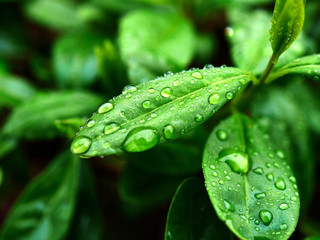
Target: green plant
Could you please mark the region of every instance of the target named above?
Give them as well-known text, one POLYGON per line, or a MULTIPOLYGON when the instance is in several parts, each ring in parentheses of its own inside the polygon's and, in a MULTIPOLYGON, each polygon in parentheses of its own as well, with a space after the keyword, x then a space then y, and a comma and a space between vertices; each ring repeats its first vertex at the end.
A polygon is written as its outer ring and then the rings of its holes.
POLYGON ((286 239, 317 238, 319 221, 310 210, 315 206, 316 167, 314 146, 319 142, 320 124, 320 100, 319 96, 320 54, 300 57, 308 52, 319 52, 317 41, 320 34, 311 27, 318 22, 316 9, 318 1, 310 1, 309 9, 305 0, 276 0, 272 17, 267 10, 254 8, 260 4, 271 7, 273 1, 219 0, 202 1, 100 0, 85 2, 36 0, 22 5, 25 16, 62 34, 52 44, 52 69, 46 68, 45 54, 38 54, 29 65, 33 75, 40 83, 59 91, 40 91, 27 81, 9 73, 11 55, 22 51, 17 44, 4 48, 7 52, 0 77, 0 108, 12 109, 0 132, 0 157, 12 157, 19 170, 4 161, 4 188, 7 192, 14 184, 7 180, 6 173, 14 180, 18 175, 24 182, 27 178, 23 169, 26 165, 23 152, 13 150, 30 143, 48 149, 58 148, 57 152, 61 152, 39 176, 30 182, 12 207, 2 226, 0 239, 155 239, 160 237, 149 231, 152 227, 146 220, 152 217, 143 215, 161 206, 173 197, 166 220, 165 239, 286 239), (211 27, 222 20, 211 19, 214 13, 227 13, 230 26, 223 25, 234 67, 216 67, 205 63, 213 59, 211 52, 216 51, 218 58, 228 58, 215 47, 221 40, 211 32, 211 27), (301 33, 306 10, 311 16, 305 25, 313 37, 301 33), (124 86, 122 93, 104 103, 101 95, 114 96, 124 86), (135 228, 142 223, 141 232, 132 236, 135 228), (65 150, 72 138, 71 153, 65 150), (195 64, 204 68, 184 69, 195 64), (114 198, 108 195, 119 196, 122 206, 114 198), (87 120, 87 116, 99 106, 98 110, 87 120), (120 16, 119 26, 112 21, 120 16), (269 35, 266 25, 272 20, 269 35), (111 220, 105 217, 105 213, 110 213, 111 220), (97 192, 93 184, 99 182, 97 192), (95 170, 92 175, 89 164, 95 170))

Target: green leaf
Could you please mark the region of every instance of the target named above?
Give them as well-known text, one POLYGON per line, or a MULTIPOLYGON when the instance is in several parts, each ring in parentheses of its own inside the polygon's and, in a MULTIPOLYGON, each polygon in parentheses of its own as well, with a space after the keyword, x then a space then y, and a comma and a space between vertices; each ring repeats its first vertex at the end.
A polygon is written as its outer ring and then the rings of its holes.
POLYGON ((162 74, 167 71, 180 71, 186 68, 187 64, 189 64, 195 52, 195 35, 193 27, 191 23, 177 13, 164 12, 147 10, 140 10, 130 13, 123 18, 120 23, 119 36, 119 47, 123 61, 128 65, 130 78, 133 84, 142 83, 144 72, 149 72, 155 76, 162 74), (132 72, 131 68, 136 68, 141 66, 145 70, 138 75, 137 71, 132 72))
MULTIPOLYGON (((268 63, 269 59, 272 54, 272 49, 268 46, 269 36, 268 32, 265 27, 270 24, 270 20, 272 17, 268 12, 261 10, 257 10, 253 11, 242 7, 229 9, 228 16, 231 25, 225 29, 225 34, 231 46, 231 54, 234 64, 241 69, 253 72, 255 74, 260 74, 264 71, 265 67, 268 63)), ((294 59, 303 55, 306 51, 309 44, 309 41, 302 33, 288 50, 282 56, 276 66, 276 68, 294 60, 294 59)))
POLYGON ((31 84, 30 84, 25 80, 21 78, 11 75, 0 75, 0 105, 13 106, 15 106, 26 100, 31 97, 35 94, 35 90, 31 84))
POLYGON ((124 151, 131 152, 140 152, 151 148, 157 144, 178 138, 204 122, 221 107, 232 98, 239 91, 245 87, 247 83, 251 81, 253 77, 250 73, 245 72, 235 68, 216 68, 214 69, 208 69, 185 71, 175 74, 171 74, 137 86, 126 87, 121 95, 114 98, 100 107, 97 114, 95 114, 89 119, 90 126, 84 126, 72 143, 71 149, 74 153, 84 157, 90 157, 100 155, 118 154, 124 151))
POLYGON ((267 80, 267 84, 277 79, 286 75, 291 74, 301 75, 309 78, 313 78, 314 80, 319 81, 320 75, 320 54, 316 54, 314 55, 308 56, 296 59, 293 61, 285 65, 279 69, 271 73, 267 80))
POLYGON ((205 180, 210 199, 218 215, 235 234, 241 239, 268 239, 273 238, 273 233, 277 233, 277 239, 288 239, 294 230, 298 220, 299 214, 299 195, 297 190, 296 181, 286 161, 283 160, 282 149, 278 149, 278 146, 274 146, 272 141, 268 136, 268 134, 260 130, 258 125, 243 115, 235 114, 217 125, 208 140, 204 153, 203 164, 203 168, 205 180))
POLYGON ((36 178, 30 182, 11 209, 5 221, 0 234, 0 239, 26 239, 58 240, 63 238, 67 230, 74 211, 76 194, 78 186, 80 168, 80 162, 78 158, 72 156, 68 153, 64 153, 52 162, 47 169, 36 178))
POLYGON ((304 238, 304 240, 320 240, 320 236, 314 236, 310 237, 304 238))
POLYGON ((292 148, 291 148, 293 159, 290 163, 297 179, 297 183, 300 189, 302 213, 305 213, 307 208, 310 203, 314 187, 315 165, 315 160, 313 155, 312 144, 310 137, 308 124, 315 124, 315 121, 319 120, 319 108, 317 104, 309 101, 309 93, 305 86, 299 81, 295 81, 291 80, 289 85, 281 87, 277 86, 266 88, 265 91, 260 93, 256 99, 252 102, 251 111, 252 117, 268 117, 274 120, 279 120, 285 122, 288 127, 288 135, 290 139, 292 148))
POLYGON ((273 57, 274 55, 273 64, 277 63, 278 59, 282 53, 286 51, 299 35, 302 29, 305 17, 305 6, 306 0, 276 0, 273 15, 272 23, 270 31, 270 40, 273 51, 273 57))
POLYGON ((96 95, 83 92, 61 92, 39 93, 35 95, 35 97, 15 108, 11 115, 9 117, 4 126, 3 133, 6 135, 13 137, 28 139, 51 138, 57 135, 57 130, 54 124, 55 120, 77 117, 82 117, 87 115, 91 112, 102 102, 100 97, 96 95))
POLYGON ((86 123, 86 118, 82 118, 76 117, 74 118, 69 118, 61 120, 55 120, 54 123, 57 128, 68 137, 71 138, 75 135, 80 127, 86 123))
POLYGON ((88 86, 92 84, 97 77, 98 73, 97 64, 97 60, 94 52, 94 48, 99 45, 103 42, 103 37, 99 35, 87 34, 80 35, 68 36, 59 39, 55 44, 53 48, 53 67, 56 78, 58 82, 59 86, 66 88, 66 87, 73 88, 79 88, 88 86))
POLYGON ((189 178, 182 182, 178 188, 172 201, 168 213, 165 236, 165 240, 174 240, 197 239, 205 240, 218 239, 233 239, 230 232, 222 222, 217 217, 211 204, 205 189, 203 182, 196 178, 189 178))
POLYGON ((33 20, 39 23, 54 29, 66 31, 80 30, 85 28, 85 24, 81 20, 77 14, 77 10, 75 4, 68 0, 35 0, 27 2, 25 8, 25 12, 28 17, 33 20))

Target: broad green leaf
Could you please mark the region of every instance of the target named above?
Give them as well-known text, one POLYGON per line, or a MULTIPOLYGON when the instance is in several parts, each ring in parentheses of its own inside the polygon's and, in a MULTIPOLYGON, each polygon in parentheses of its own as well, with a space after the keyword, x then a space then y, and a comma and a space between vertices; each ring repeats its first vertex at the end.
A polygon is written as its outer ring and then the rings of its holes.
POLYGON ((129 209, 127 209, 127 213, 132 214, 144 211, 149 208, 153 207, 166 201, 170 199, 173 195, 176 189, 181 182, 185 177, 183 176, 174 176, 161 173, 156 173, 148 171, 142 169, 138 166, 131 162, 128 163, 122 172, 119 183, 118 190, 120 198, 123 202, 129 205, 129 209))
MULTIPOLYGON (((234 8, 228 10, 228 15, 230 26, 225 29, 225 34, 231 46, 231 53, 234 64, 241 69, 253 72, 255 74, 261 74, 264 70, 268 63, 269 59, 272 54, 272 50, 268 44, 269 40, 269 35, 266 26, 268 26, 272 17, 268 12, 261 10, 256 10, 254 11, 243 8, 234 8)), ((309 45, 310 45, 308 40, 302 33, 288 50, 282 56, 276 66, 276 68, 292 61, 296 58, 301 56, 306 52, 309 45)))
POLYGON ((302 213, 304 214, 310 202, 314 187, 315 165, 312 147, 312 143, 310 137, 308 124, 315 124, 318 119, 319 121, 319 108, 317 104, 312 102, 308 102, 309 98, 309 92, 304 85, 290 78, 290 85, 282 87, 278 86, 269 87, 259 94, 252 103, 251 110, 252 117, 268 117, 275 120, 284 121, 288 127, 288 134, 292 145, 293 159, 290 163, 298 181, 297 182, 300 190, 301 198, 302 213))
POLYGON ((0 75, 0 105, 13 106, 15 106, 26 100, 31 97, 35 94, 35 90, 31 84, 30 84, 25 80, 21 78, 11 75, 0 75))
POLYGON ((222 239, 224 240, 233 239, 230 232, 216 215, 208 197, 204 184, 202 181, 196 178, 189 178, 182 182, 178 188, 172 201, 168 213, 165 236, 165 240, 174 240, 199 239, 203 240, 222 239))
POLYGON ((104 104, 98 109, 98 113, 93 115, 88 121, 88 125, 84 126, 72 143, 71 149, 74 153, 84 157, 90 157, 100 155, 118 154, 124 151, 129 152, 139 152, 147 150, 159 143, 161 143, 178 138, 204 122, 221 107, 227 102, 234 97, 235 94, 246 86, 253 78, 251 74, 235 68, 225 68, 206 69, 187 71, 175 74, 171 74, 140 85, 126 87, 121 95, 112 99, 104 104))
POLYGON ((51 138, 57 135, 57 130, 53 122, 57 120, 75 117, 83 117, 87 115, 91 112, 102 102, 100 97, 96 95, 83 92, 68 91, 70 92, 61 92, 39 93, 34 97, 28 101, 17 107, 14 110, 4 125, 3 134, 14 137, 28 139, 51 138))
POLYGON ((195 46, 195 35, 193 27, 189 21, 176 13, 165 12, 146 10, 139 10, 130 13, 124 16, 120 23, 119 30, 119 46, 122 58, 129 68, 129 76, 133 84, 137 84, 142 82, 144 72, 149 72, 155 76, 162 74, 167 71, 180 71, 186 68, 190 62, 194 54, 195 46), (137 71, 132 72, 131 68, 136 68, 141 66, 144 70, 139 75, 137 71))
POLYGON ((305 17, 305 8, 306 0, 276 0, 273 15, 272 23, 270 31, 270 40, 273 51, 274 58, 272 63, 277 63, 278 59, 282 53, 286 51, 299 35, 302 29, 305 17))
POLYGON ((79 188, 77 199, 77 203, 74 215, 73 220, 70 226, 68 236, 64 239, 90 240, 99 240, 106 239, 102 237, 103 228, 103 224, 101 216, 101 211, 97 197, 97 194, 94 186, 92 173, 88 165, 84 160, 80 160, 82 164, 81 169, 79 188))
POLYGON ((74 118, 69 118, 61 120, 55 120, 54 123, 57 128, 68 137, 71 138, 75 135, 80 127, 86 123, 86 118, 82 118, 76 117, 74 118))
POLYGON ((267 80, 267 84, 277 79, 286 75, 291 74, 301 75, 319 81, 320 75, 320 54, 316 54, 314 55, 308 56, 296 59, 293 61, 283 66, 279 69, 271 73, 267 80))
POLYGON ((80 167, 80 160, 74 156, 72 156, 68 153, 64 153, 54 160, 45 171, 29 183, 11 209, 1 229, 0 238, 4 240, 9 239, 13 240, 18 239, 32 240, 36 239, 47 240, 61 240, 66 233, 74 211, 76 196, 78 186, 80 167))
POLYGON ((58 85, 62 87, 77 88, 85 87, 91 85, 97 77, 98 73, 97 64, 97 60, 94 52, 94 48, 99 45, 103 42, 103 37, 98 35, 88 34, 84 34, 80 35, 68 36, 59 39, 55 44, 53 48, 53 67, 56 78, 58 82, 58 85))
POLYGON ((297 189, 296 181, 288 164, 285 160, 281 149, 274 145, 268 134, 260 130, 258 125, 243 115, 235 114, 217 125, 209 138, 204 152, 203 167, 205 181, 210 199, 218 215, 233 232, 241 239, 272 239, 274 234, 277 234, 277 239, 288 239, 296 227, 299 215, 299 195, 297 189))
POLYGON ((85 28, 85 24, 81 20, 77 14, 76 5, 72 1, 68 0, 35 0, 26 2, 25 11, 26 15, 31 19, 39 23, 54 29, 68 31, 76 30, 80 30, 85 28))

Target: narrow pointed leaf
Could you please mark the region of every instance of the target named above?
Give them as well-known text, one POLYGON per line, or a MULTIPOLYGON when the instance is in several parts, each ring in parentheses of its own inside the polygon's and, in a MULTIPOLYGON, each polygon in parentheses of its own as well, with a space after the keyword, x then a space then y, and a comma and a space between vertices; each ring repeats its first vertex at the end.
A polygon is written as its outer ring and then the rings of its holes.
POLYGON ((273 239, 273 234, 277 233, 277 239, 288 239, 294 230, 299 216, 299 196, 295 179, 287 162, 283 160, 282 150, 273 145, 272 141, 267 133, 260 130, 259 126, 243 115, 236 114, 221 122, 214 130, 209 138, 205 149, 203 163, 203 168, 205 180, 210 199, 218 215, 237 236, 242 239, 273 239))
POLYGON ((233 239, 230 232, 217 216, 211 204, 203 182, 199 179, 195 178, 189 178, 182 182, 178 188, 173 199, 168 213, 165 236, 165 240, 172 240, 199 239, 203 240, 220 239, 229 240, 233 239))
POLYGON ((270 31, 270 40, 273 51, 274 57, 274 63, 276 63, 281 54, 286 51, 299 35, 302 29, 305 17, 305 6, 306 0, 276 0, 273 15, 272 23, 270 31))
POLYGON ((279 78, 289 74, 293 74, 300 75, 319 81, 320 77, 320 54, 316 54, 314 55, 308 56, 296 59, 273 72, 270 75, 267 80, 267 84, 279 78))
POLYGON ((76 194, 78 185, 80 168, 80 163, 79 159, 67 152, 59 157, 40 175, 31 182, 22 193, 12 208, 3 225, 0 236, 1 240, 9 239, 13 240, 20 239, 31 240, 35 239, 50 240, 61 240, 66 233, 74 211, 76 194))
POLYGON ((112 99, 100 107, 97 114, 93 115, 74 140, 71 147, 73 153, 86 157, 90 157, 98 155, 107 155, 120 153, 124 151, 131 152, 140 152, 151 148, 157 144, 178 138, 201 124, 205 121, 251 81, 253 77, 250 73, 245 72, 235 68, 218 68, 216 69, 206 69, 187 71, 175 74, 171 74, 137 86, 126 87, 121 95, 112 99))

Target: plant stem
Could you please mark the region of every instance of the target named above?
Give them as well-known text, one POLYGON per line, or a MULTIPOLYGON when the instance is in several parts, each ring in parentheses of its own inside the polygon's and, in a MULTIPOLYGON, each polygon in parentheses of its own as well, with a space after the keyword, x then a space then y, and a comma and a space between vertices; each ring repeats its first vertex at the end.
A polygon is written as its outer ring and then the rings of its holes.
POLYGON ((275 64, 274 62, 275 58, 274 54, 272 54, 269 60, 268 64, 263 73, 260 77, 258 83, 259 81, 259 86, 263 85, 265 82, 267 78, 271 72, 275 64))

